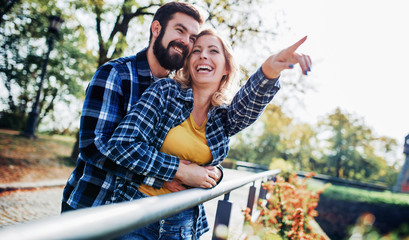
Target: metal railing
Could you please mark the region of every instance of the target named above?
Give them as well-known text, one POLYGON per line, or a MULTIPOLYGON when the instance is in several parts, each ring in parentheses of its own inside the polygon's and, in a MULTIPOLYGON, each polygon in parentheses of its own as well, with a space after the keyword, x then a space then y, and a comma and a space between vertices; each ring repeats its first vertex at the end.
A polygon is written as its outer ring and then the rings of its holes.
MULTIPOLYGON (((334 185, 363 189, 373 191, 378 191, 382 192, 383 191, 390 190, 385 184, 381 183, 375 183, 356 181, 358 180, 345 179, 331 176, 320 174, 315 174, 312 178, 320 181, 324 183, 330 183, 334 185)), ((298 170, 297 175, 301 177, 305 177, 308 173, 309 172, 299 171, 298 170)))
POLYGON ((242 161, 236 161, 235 165, 237 170, 243 170, 253 172, 260 172, 267 171, 269 170, 267 166, 262 165, 248 162, 242 161))
MULTIPOLYGON (((281 170, 272 170, 220 183, 219 185, 212 189, 202 189, 196 188, 164 195, 146 198, 133 201, 78 210, 65 213, 64 214, 33 222, 11 226, 0 230, 0 239, 37 239, 41 240, 46 239, 110 239, 120 236, 133 230, 167 217, 171 216, 185 210, 225 194, 225 201, 228 197, 230 192, 245 185, 261 179, 273 176, 278 174, 281 170)), ((215 226, 219 223, 216 215, 215 226)))

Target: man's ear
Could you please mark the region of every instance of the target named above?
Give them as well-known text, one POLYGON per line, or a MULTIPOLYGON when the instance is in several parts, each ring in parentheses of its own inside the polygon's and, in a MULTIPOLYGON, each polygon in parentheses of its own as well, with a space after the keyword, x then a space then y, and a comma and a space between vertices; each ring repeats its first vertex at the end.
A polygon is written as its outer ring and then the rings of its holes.
POLYGON ((156 20, 152 22, 151 26, 152 36, 156 38, 159 36, 161 29, 161 23, 160 25, 159 21, 156 20))

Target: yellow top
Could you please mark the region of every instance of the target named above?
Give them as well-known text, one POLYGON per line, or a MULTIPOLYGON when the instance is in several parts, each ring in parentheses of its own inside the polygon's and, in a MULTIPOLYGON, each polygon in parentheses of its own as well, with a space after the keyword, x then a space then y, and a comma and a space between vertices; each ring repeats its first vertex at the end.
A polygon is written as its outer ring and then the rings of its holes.
MULTIPOLYGON (((168 133, 160 150, 161 152, 176 156, 183 160, 188 160, 195 163, 201 165, 205 164, 210 163, 212 159, 212 155, 207 143, 206 136, 206 124, 207 120, 200 126, 197 125, 193 118, 192 114, 190 114, 189 118, 179 125, 171 129, 168 133)), ((157 189, 143 184, 138 188, 141 192, 149 196, 153 196, 171 193, 170 189, 163 188, 157 189)))

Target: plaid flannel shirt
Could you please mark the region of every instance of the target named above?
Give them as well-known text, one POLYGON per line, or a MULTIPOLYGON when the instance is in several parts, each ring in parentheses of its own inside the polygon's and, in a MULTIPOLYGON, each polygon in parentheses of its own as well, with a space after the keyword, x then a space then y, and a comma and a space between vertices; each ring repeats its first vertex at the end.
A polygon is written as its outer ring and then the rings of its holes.
MULTIPOLYGON (((192 89, 182 89, 173 79, 162 79, 152 84, 143 94, 140 99, 132 108, 117 127, 108 144, 107 156, 117 164, 123 166, 137 174, 152 174, 157 178, 167 181, 171 181, 176 173, 180 160, 174 156, 163 153, 159 151, 169 130, 185 121, 189 116, 193 108, 193 98, 192 89)), ((272 99, 280 87, 278 79, 269 80, 265 78, 260 68, 246 83, 235 96, 231 104, 227 106, 215 107, 210 110, 207 117, 206 136, 209 147, 213 157, 212 161, 209 165, 219 165, 227 155, 229 147, 229 138, 250 125, 256 121, 267 105, 272 99)), ((112 203, 132 200, 136 199, 139 186, 138 182, 133 182, 118 176, 116 182, 115 191, 111 199, 112 203)), ((208 230, 208 226, 203 205, 200 203, 196 224, 196 239, 208 230)))
POLYGON ((121 120, 140 97, 142 94, 155 79, 152 74, 148 63, 146 53, 146 48, 136 55, 117 59, 109 62, 100 67, 94 75, 88 86, 81 116, 80 141, 79 145, 80 151, 76 167, 70 176, 65 187, 62 201, 66 203, 75 209, 102 205, 110 198, 114 190, 114 182, 116 176, 120 176, 128 180, 153 186, 158 188, 162 186, 163 180, 132 173, 123 165, 118 165, 106 157, 107 147, 107 143, 115 129, 121 120))

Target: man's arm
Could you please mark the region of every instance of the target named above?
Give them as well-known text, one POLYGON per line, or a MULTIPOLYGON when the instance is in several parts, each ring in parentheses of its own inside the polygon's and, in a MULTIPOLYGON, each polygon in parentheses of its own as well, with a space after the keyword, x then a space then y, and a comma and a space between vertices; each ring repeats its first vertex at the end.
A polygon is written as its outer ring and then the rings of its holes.
POLYGON ((163 180, 152 178, 147 178, 143 175, 137 174, 129 170, 126 166, 118 164, 107 157, 107 144, 117 126, 125 114, 126 108, 132 96, 130 91, 131 79, 123 80, 119 77, 118 71, 113 64, 105 64, 98 69, 94 75, 87 89, 81 117, 80 138, 80 152, 83 159, 88 163, 122 178, 139 183, 144 183, 151 186, 159 187, 163 184, 163 180))

